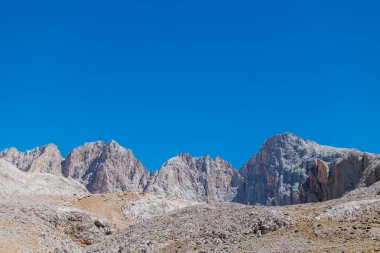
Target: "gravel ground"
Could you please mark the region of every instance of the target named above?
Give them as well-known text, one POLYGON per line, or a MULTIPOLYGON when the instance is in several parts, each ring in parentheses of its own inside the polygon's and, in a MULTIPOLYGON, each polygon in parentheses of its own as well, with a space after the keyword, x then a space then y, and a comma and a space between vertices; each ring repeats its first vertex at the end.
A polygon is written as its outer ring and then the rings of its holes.
POLYGON ((209 205, 182 201, 177 199, 138 193, 123 193, 77 196, 58 196, 38 195, 20 196, 0 195, 0 252, 72 252, 77 253, 108 252, 249 252, 380 252, 380 184, 375 184, 368 188, 358 189, 337 200, 319 203, 278 207, 247 206, 239 204, 227 204, 209 205))

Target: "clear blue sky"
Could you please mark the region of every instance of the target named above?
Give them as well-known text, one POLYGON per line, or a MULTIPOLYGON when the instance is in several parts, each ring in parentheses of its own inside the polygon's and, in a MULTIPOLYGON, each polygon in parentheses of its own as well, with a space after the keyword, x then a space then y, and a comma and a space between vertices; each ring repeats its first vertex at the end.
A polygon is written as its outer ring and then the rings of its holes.
POLYGON ((0 106, 1 110, 0 133, 0 149, 15 146, 22 150, 49 143, 56 143, 64 155, 74 147, 86 141, 114 139, 124 146, 132 149, 137 157, 150 169, 157 169, 166 159, 184 151, 196 156, 206 154, 219 155, 238 168, 256 151, 268 136, 286 131, 325 144, 357 148, 372 152, 380 152, 380 1, 232 1, 216 0, 152 1, 144 0, 122 1, 32 1, 0 0, 0 106))

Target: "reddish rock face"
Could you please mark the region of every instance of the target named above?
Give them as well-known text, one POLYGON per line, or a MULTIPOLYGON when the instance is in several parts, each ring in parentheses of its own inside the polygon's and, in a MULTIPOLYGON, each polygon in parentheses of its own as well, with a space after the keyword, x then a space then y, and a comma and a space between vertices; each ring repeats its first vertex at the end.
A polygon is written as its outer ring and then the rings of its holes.
POLYGON ((380 158, 378 155, 367 154, 358 151, 354 151, 330 163, 324 163, 323 161, 317 160, 313 163, 313 167, 309 170, 306 182, 302 185, 300 198, 302 202, 311 202, 324 201, 341 197, 346 193, 360 186, 368 186, 380 180, 380 166, 379 162, 380 158))

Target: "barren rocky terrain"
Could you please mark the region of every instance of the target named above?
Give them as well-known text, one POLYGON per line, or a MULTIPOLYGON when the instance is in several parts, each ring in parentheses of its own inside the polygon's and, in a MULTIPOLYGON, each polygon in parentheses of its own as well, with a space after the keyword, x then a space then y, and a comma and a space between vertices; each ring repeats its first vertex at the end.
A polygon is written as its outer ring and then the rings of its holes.
POLYGON ((257 153, 237 171, 219 157, 204 156, 195 158, 183 153, 165 162, 159 171, 150 172, 134 157, 133 153, 113 141, 86 143, 72 151, 66 158, 62 158, 56 146, 52 144, 22 152, 12 148, 0 152, 0 252, 55 252, 99 253, 126 252, 346 252, 380 252, 380 156, 355 150, 323 146, 309 140, 300 138, 288 133, 270 137, 257 153))
POLYGON ((157 196, 144 193, 114 193, 74 196, 28 195, 1 195, 0 216, 0 252, 154 252, 378 252, 380 248, 380 182, 366 188, 361 188, 347 194, 342 198, 325 202, 277 207, 253 206, 231 203, 212 205, 181 200, 171 197, 157 196))

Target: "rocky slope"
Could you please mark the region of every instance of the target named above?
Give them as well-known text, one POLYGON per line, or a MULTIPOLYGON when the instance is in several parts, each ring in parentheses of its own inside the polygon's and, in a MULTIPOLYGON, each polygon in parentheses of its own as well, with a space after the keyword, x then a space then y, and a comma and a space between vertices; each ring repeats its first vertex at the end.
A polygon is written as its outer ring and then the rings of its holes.
POLYGON ((76 194, 84 194, 88 193, 84 186, 78 182, 72 179, 68 179, 50 174, 50 173, 25 172, 20 170, 7 161, 0 159, 0 194, 24 195, 35 194, 71 195, 76 194))
POLYGON ((170 210, 161 207, 156 203, 168 203, 173 211, 196 203, 146 194, 132 193, 114 193, 98 195, 70 196, 35 195, 13 195, 0 193, 0 253, 22 253, 51 252, 60 253, 67 252, 82 253, 90 245, 99 243, 138 220, 147 218, 145 206, 138 203, 151 203, 157 207, 149 211, 151 217, 158 215, 163 215, 170 210), (130 205, 134 205, 133 216, 128 210, 130 205))
POLYGON ((8 161, 14 165, 18 168, 23 171, 36 172, 44 172, 53 174, 57 175, 61 175, 61 167, 62 157, 56 145, 52 144, 49 144, 42 147, 39 147, 23 152, 18 151, 16 148, 11 148, 4 150, 0 152, 0 157, 8 161))
POLYGON ((89 191, 93 193, 129 191, 141 192, 146 184, 149 177, 149 173, 147 169, 143 167, 140 161, 135 158, 131 150, 126 149, 114 141, 106 142, 98 142, 86 143, 72 150, 62 164, 62 171, 64 176, 73 178, 79 180, 85 185, 89 191))
POLYGON ((158 172, 153 173, 151 179, 146 187, 145 191, 157 194, 174 196, 189 200, 213 203, 227 202, 231 201, 236 194, 239 177, 237 171, 232 168, 231 164, 223 160, 219 157, 212 158, 208 156, 193 158, 189 154, 183 153, 175 157, 170 159, 162 166, 158 172))
POLYGON ((198 205, 185 208, 132 225, 126 229, 88 248, 86 252, 145 252, 149 253, 158 252, 173 252, 177 251, 188 252, 222 252, 229 248, 229 252, 234 252, 234 246, 240 241, 247 238, 256 238, 288 226, 291 224, 293 219, 280 210, 271 210, 256 207, 225 203, 213 206, 205 205, 198 205))
POLYGON ((339 199, 324 202, 276 207, 249 206, 233 203, 210 205, 183 201, 172 197, 157 196, 141 193, 114 193, 79 196, 0 195, 0 252, 8 253, 49 252, 74 252, 78 253, 93 252, 145 252, 149 253, 158 252, 292 252, 374 252, 380 251, 380 183, 376 183, 367 188, 358 188, 339 199))

